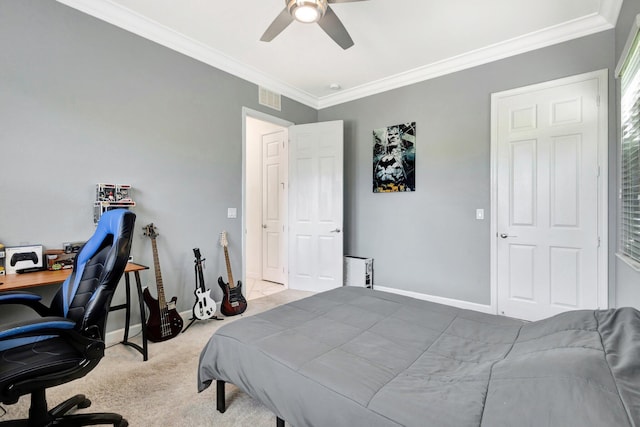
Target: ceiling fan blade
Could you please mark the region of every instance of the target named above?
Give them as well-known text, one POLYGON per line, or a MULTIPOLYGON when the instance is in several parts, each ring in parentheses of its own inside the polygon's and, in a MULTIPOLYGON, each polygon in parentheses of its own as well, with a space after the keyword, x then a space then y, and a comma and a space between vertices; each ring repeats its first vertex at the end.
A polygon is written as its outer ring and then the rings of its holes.
POLYGON ((278 35, 292 22, 293 22, 293 18, 288 11, 286 7, 275 19, 267 29, 260 39, 262 41, 268 42, 274 39, 278 35))
POLYGON ((325 14, 318 23, 321 28, 339 45, 345 50, 354 45, 354 43, 346 29, 340 20, 330 7, 327 7, 325 14))
POLYGON ((327 3, 332 4, 342 3, 346 3, 362 1, 368 1, 366 0, 327 0, 327 3))

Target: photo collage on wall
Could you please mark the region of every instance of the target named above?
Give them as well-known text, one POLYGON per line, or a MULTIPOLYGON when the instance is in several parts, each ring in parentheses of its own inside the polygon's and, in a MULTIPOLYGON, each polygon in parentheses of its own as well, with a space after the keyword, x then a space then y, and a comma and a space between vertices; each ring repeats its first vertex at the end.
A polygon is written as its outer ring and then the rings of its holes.
POLYGON ((398 192, 415 192, 416 121, 373 130, 373 193, 398 192))

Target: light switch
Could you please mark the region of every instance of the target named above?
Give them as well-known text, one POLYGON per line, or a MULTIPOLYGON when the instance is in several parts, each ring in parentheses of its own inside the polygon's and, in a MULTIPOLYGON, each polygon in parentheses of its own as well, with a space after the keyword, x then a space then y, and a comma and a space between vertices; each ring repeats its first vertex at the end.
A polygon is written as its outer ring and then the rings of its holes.
POLYGON ((228 208, 227 218, 237 218, 237 209, 235 208, 228 208))
POLYGON ((476 209, 476 219, 479 220, 483 220, 484 218, 484 209, 476 209))

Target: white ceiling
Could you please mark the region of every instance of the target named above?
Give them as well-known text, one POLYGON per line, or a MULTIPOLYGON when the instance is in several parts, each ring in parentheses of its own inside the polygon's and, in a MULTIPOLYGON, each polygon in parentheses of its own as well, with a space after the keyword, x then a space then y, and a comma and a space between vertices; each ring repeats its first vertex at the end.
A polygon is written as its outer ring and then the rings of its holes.
POLYGON ((63 3, 295 100, 319 109, 557 43, 614 28, 623 0, 371 0, 331 5, 356 44, 344 51, 316 25, 294 22, 269 44, 258 40, 286 4, 285 0, 57 0, 63 3), (334 82, 342 87, 338 91, 328 88, 334 82))

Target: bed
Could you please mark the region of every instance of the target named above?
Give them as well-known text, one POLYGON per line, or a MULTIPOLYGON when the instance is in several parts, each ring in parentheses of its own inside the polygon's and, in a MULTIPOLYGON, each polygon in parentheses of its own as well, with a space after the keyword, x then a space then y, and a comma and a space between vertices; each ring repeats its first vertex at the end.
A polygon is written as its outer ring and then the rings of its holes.
POLYGON ((640 313, 632 308, 596 311, 573 311, 532 323, 460 309, 394 294, 362 288, 344 287, 311 296, 223 326, 211 338, 201 353, 198 371, 198 390, 203 391, 216 381, 218 385, 218 410, 224 411, 224 383, 232 383, 273 411, 280 425, 287 423, 296 427, 320 426, 640 426, 640 313))

